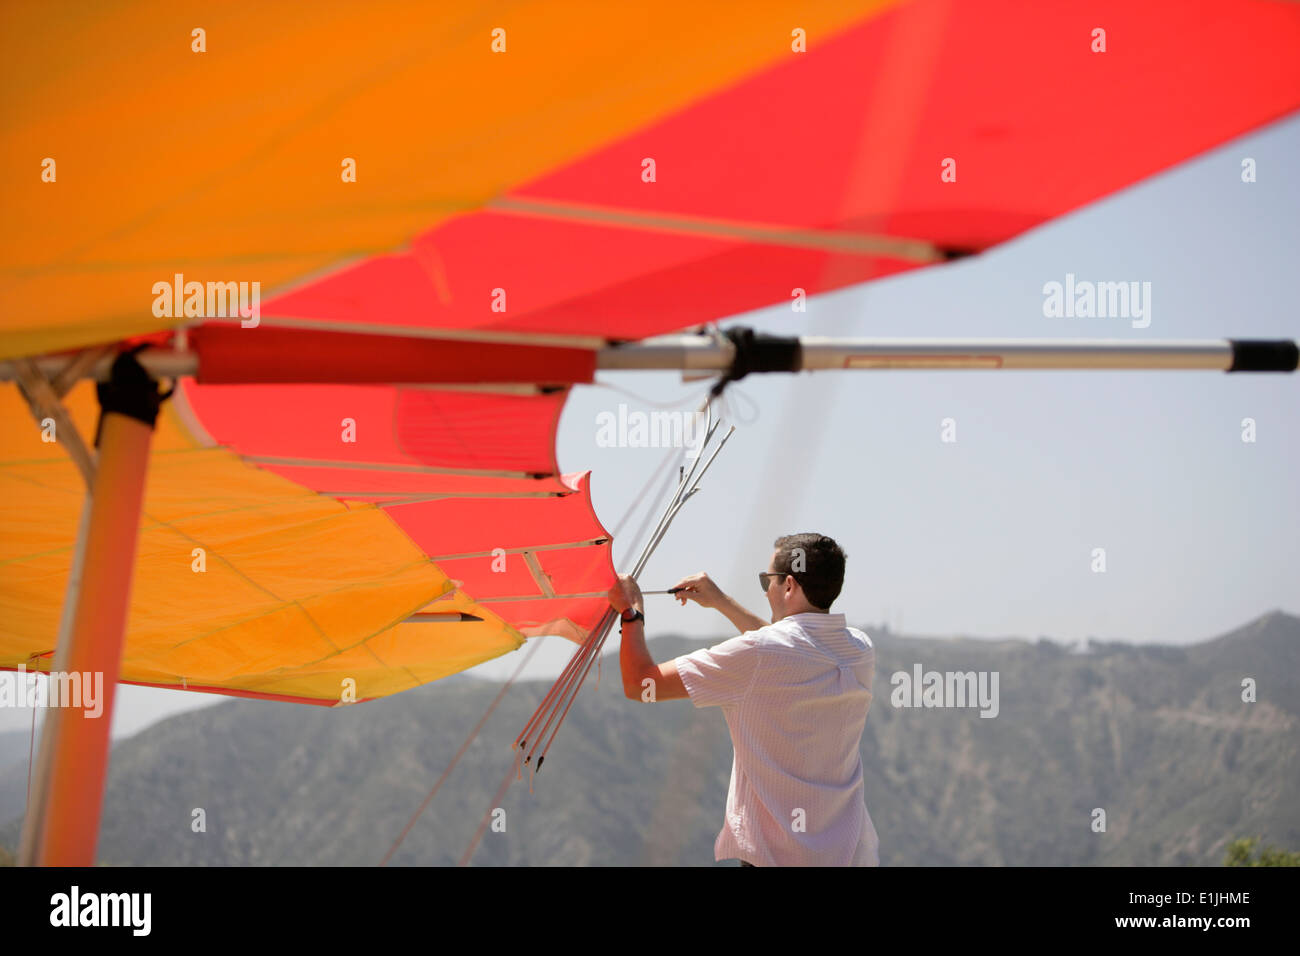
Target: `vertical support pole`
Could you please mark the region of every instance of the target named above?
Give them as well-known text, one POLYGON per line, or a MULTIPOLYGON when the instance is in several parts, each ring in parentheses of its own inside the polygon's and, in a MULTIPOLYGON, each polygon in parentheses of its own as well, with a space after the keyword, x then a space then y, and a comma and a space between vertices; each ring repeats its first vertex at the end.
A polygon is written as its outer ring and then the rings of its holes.
POLYGON ((21 865, 93 866, 107 765, 113 709, 125 635, 136 546, 153 428, 161 398, 156 385, 130 353, 125 353, 114 363, 111 381, 100 388, 101 413, 96 474, 79 535, 80 582, 69 587, 68 600, 76 600, 69 633, 61 634, 49 683, 52 706, 47 710, 30 810, 24 826, 20 857, 21 865), (81 700, 57 700, 55 693, 79 686, 81 700))

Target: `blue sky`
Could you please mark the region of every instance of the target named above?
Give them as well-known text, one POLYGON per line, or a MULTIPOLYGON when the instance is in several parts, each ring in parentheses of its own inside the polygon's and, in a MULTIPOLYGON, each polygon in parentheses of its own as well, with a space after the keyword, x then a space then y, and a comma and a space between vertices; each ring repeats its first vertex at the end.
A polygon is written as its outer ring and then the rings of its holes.
MULTIPOLYGON (((1120 640, 1182 644, 1208 639, 1276 608, 1300 613, 1300 377, 1209 372, 857 372, 754 376, 727 390, 737 432, 646 568, 643 588, 665 588, 686 574, 704 570, 757 614, 768 613, 756 581, 778 534, 813 530, 835 537, 850 555, 844 592, 834 608, 870 633, 883 621, 910 635, 1120 640), (957 442, 939 441, 943 418, 957 421, 957 442), (1257 421, 1257 442, 1241 442, 1241 419, 1257 421), (1095 547, 1106 548, 1107 573, 1089 569, 1095 547)), ((1300 189, 1293 158, 1300 153, 1300 120, 1293 119, 1232 143, 974 258, 816 297, 802 316, 783 305, 730 320, 785 334, 899 337, 1300 338, 1295 263, 1300 244, 1300 189), (1124 319, 1044 318, 1042 288, 1069 273, 1082 280, 1151 282, 1151 326, 1136 330, 1124 319), (1241 182, 1241 160, 1256 160, 1258 182, 1241 182)), ((662 449, 598 447, 596 416, 625 402, 635 411, 700 395, 705 387, 672 373, 622 373, 574 391, 562 418, 557 451, 564 471, 593 469, 593 502, 606 527, 614 529, 666 452, 662 449)), ((221 702, 225 698, 125 686, 119 694, 114 736, 130 734, 171 712, 221 702)), ((702 639, 731 637, 727 622, 715 612, 648 596, 648 635, 680 633, 702 639)), ((574 645, 548 637, 526 675, 555 674, 574 645)), ((490 679, 514 672, 519 652, 471 671, 490 679)), ((0 713, 0 731, 28 727, 29 713, 0 713)), ((619 545, 615 561, 624 571, 633 559, 619 545)))

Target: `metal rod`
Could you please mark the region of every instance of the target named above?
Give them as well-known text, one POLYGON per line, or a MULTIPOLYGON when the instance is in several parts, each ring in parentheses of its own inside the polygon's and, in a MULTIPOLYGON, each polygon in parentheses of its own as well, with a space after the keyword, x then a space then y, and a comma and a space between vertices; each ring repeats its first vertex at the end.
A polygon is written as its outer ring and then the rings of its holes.
MULTIPOLYGON (((1179 369, 1225 370, 1232 366, 1235 348, 1231 340, 1163 340, 1144 342, 1122 339, 897 339, 835 338, 807 336, 798 339, 800 353, 795 370, 852 369, 1179 369)), ((693 334, 652 338, 599 351, 597 365, 600 370, 668 370, 722 371, 729 368, 736 352, 732 342, 693 334)))
MULTIPOLYGON (((578 666, 578 662, 587 648, 598 640, 597 629, 593 628, 584 641, 574 653, 558 678, 552 685, 542 702, 536 709, 523 729, 516 737, 513 748, 526 747, 528 738, 533 736, 532 729, 549 707, 562 685, 567 684, 569 676, 578 666)), ((609 613, 608 608, 605 613, 609 613)))
MULTIPOLYGON (((598 625, 577 650, 515 741, 515 748, 529 748, 523 758, 523 764, 531 764, 530 781, 539 769, 567 714, 583 685, 593 662, 599 660, 603 646, 614 622, 613 608, 607 608, 598 625), (543 748, 538 759, 534 761, 539 745, 543 748), (546 722, 537 730, 543 716, 546 722)), ((638 577, 678 511, 687 499, 699 490, 698 481, 704 472, 697 473, 703 454, 721 422, 714 422, 711 399, 705 398, 700 410, 707 412, 706 433, 699 452, 689 471, 682 470, 677 488, 665 506, 653 533, 643 546, 633 568, 632 577, 638 577)), ((734 429, 734 425, 715 452, 704 464, 705 471, 734 429)))
MULTIPOLYGON (((698 483, 734 430, 732 426, 696 476, 696 470, 702 458, 698 456, 689 473, 683 476, 683 480, 664 514, 654 536, 644 546, 631 574, 635 578, 639 577, 649 559, 666 533, 673 519, 687 500, 700 490, 698 483), (685 496, 681 493, 687 482, 692 486, 685 496)), ((601 621, 599 637, 586 660, 586 664, 571 691, 561 695, 556 707, 568 697, 567 703, 539 756, 533 766, 532 775, 538 772, 574 700, 579 693, 594 660, 598 659, 613 622, 612 607, 601 621)), ((706 398, 703 408, 707 408, 710 425, 700 451, 701 457, 721 422, 712 422, 712 402, 706 398)))
MULTIPOLYGON (((973 369, 1140 370, 1244 370, 1239 358, 1242 349, 1259 343, 1269 347, 1294 348, 1293 340, 1277 340, 1261 343, 1225 339, 1136 341, 1129 339, 1006 339, 836 338, 808 336, 797 338, 799 356, 791 371, 841 369, 875 370, 886 369, 939 370, 973 369)), ((726 337, 686 334, 655 337, 596 349, 598 370, 678 370, 686 372, 720 372, 730 368, 736 348, 726 337)), ((200 370, 200 356, 191 350, 147 349, 138 358, 154 378, 196 376, 200 370)), ((38 369, 50 379, 68 369, 67 354, 32 357, 38 369)), ((113 356, 109 354, 77 370, 82 377, 106 381, 113 356)), ((0 382, 18 378, 17 360, 0 360, 0 382)))

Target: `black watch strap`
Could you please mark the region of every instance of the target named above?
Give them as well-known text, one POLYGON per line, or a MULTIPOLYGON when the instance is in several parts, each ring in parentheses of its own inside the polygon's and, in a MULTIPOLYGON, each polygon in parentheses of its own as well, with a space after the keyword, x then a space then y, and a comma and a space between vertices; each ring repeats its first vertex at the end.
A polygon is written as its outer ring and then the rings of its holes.
POLYGON ((638 620, 644 621, 645 619, 644 614, 638 609, 632 609, 634 612, 631 618, 622 616, 627 612, 620 613, 620 620, 624 623, 631 623, 638 620))

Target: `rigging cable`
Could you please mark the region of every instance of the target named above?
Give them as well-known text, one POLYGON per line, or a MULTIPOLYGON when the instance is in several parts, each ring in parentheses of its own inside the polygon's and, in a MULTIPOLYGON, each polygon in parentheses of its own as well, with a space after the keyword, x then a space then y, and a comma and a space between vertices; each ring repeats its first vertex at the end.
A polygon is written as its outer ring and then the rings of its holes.
POLYGON ((423 801, 394 842, 379 865, 386 866, 441 787, 511 686, 525 668, 542 642, 537 639, 528 650, 515 671, 503 685, 478 722, 469 733, 460 747, 437 780, 423 801))
POLYGON ((31 773, 33 760, 34 746, 34 739, 36 719, 36 708, 32 707, 32 714, 31 735, 29 741, 29 756, 27 772, 27 789, 24 812, 24 822, 26 817, 26 813, 30 806, 31 773))

